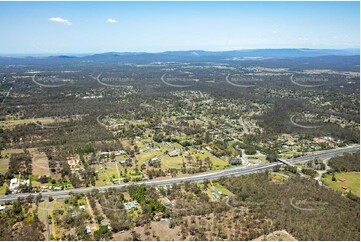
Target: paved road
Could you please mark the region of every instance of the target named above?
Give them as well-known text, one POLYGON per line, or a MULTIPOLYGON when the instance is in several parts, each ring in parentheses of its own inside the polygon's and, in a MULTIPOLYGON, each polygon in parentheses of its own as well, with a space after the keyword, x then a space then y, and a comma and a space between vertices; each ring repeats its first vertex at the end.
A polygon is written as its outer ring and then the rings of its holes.
MULTIPOLYGON (((123 184, 119 185, 119 184, 110 185, 106 186, 96 187, 99 191, 103 191, 110 188, 125 188, 131 185, 138 185, 143 184, 151 186, 162 186, 180 183, 187 181, 194 182, 198 182, 202 181, 206 179, 214 179, 227 176, 236 176, 248 174, 266 170, 278 165, 282 165, 282 162, 273 162, 275 163, 259 165, 248 167, 236 167, 228 169, 210 172, 207 172, 191 176, 172 178, 167 179, 133 183, 123 184)), ((293 163, 305 161, 314 159, 319 158, 328 158, 336 156, 341 155, 346 152, 355 152, 359 151, 360 147, 358 146, 349 147, 332 150, 317 154, 313 154, 301 157, 291 159, 287 160, 289 163, 293 163)), ((78 193, 84 193, 89 192, 95 187, 89 187, 87 188, 82 188, 60 191, 56 191, 46 192, 42 193, 42 197, 45 198, 51 195, 55 198, 63 198, 69 196, 69 192, 78 193)), ((13 195, 0 196, 0 202, 9 201, 15 200, 20 197, 26 197, 31 194, 11 194, 13 195)), ((32 193, 32 195, 36 196, 36 193, 32 193)))

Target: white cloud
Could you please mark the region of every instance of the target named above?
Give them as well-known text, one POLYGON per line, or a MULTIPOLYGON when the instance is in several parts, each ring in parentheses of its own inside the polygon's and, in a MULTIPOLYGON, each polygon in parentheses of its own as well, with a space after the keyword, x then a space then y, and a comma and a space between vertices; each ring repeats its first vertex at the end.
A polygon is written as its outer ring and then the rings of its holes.
POLYGON ((273 34, 277 34, 279 32, 275 30, 272 31, 273 34))
POLYGON ((297 39, 301 41, 309 41, 309 38, 302 36, 298 36, 297 39))
POLYGON ((110 23, 117 23, 117 20, 109 18, 108 18, 107 22, 110 23))
POLYGON ((69 25, 68 26, 72 24, 69 20, 58 17, 52 17, 48 19, 51 21, 61 23, 65 25, 69 25))

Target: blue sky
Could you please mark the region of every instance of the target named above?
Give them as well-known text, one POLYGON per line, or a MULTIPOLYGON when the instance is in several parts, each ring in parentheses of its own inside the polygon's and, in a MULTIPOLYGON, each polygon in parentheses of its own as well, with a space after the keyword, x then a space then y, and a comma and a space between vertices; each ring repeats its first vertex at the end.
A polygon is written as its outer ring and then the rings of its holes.
POLYGON ((266 48, 359 48, 360 42, 360 9, 359 2, 0 2, 0 54, 38 54, 61 53, 96 53, 112 51, 140 51, 155 52, 169 50, 224 50, 266 48))

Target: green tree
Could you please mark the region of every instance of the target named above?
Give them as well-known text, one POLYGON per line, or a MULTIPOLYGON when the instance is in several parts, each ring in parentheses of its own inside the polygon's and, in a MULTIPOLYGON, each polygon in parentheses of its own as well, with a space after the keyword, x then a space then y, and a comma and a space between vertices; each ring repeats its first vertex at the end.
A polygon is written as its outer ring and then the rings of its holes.
POLYGON ((18 214, 22 212, 22 209, 21 204, 19 200, 18 200, 14 202, 13 205, 13 212, 16 214, 18 214))
POLYGON ((337 181, 336 176, 335 178, 335 174, 332 174, 332 181, 337 181))

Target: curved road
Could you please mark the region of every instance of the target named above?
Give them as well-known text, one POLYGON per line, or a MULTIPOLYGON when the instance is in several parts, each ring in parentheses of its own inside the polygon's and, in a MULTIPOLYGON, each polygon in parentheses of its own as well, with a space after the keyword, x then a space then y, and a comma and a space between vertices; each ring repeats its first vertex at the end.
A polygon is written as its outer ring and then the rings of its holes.
MULTIPOLYGON (((95 187, 80 188, 60 191, 54 191, 46 192, 42 193, 42 197, 45 198, 51 195, 55 198, 61 198, 68 197, 70 192, 77 193, 85 193, 89 192, 94 189, 98 189, 99 191, 103 191, 110 188, 126 188, 132 185, 138 185, 143 184, 151 186, 162 186, 180 183, 188 181, 193 182, 198 182, 202 181, 206 179, 214 179, 227 176, 236 176, 248 174, 266 170, 278 165, 282 165, 285 163, 279 162, 275 162, 273 163, 253 166, 251 167, 236 167, 228 169, 210 172, 207 172, 191 176, 150 181, 143 182, 139 182, 124 184, 117 184, 105 186, 95 187)), ((318 158, 329 158, 340 155, 344 153, 351 152, 355 152, 359 151, 360 147, 358 146, 349 146, 349 147, 332 150, 317 154, 313 154, 301 157, 293 158, 286 161, 292 163, 300 162, 318 158)), ((21 194, 14 194, 10 195, 0 196, 0 202, 9 201, 13 201, 21 197, 25 198, 31 194, 35 196, 39 194, 35 193, 23 193, 21 194)))

